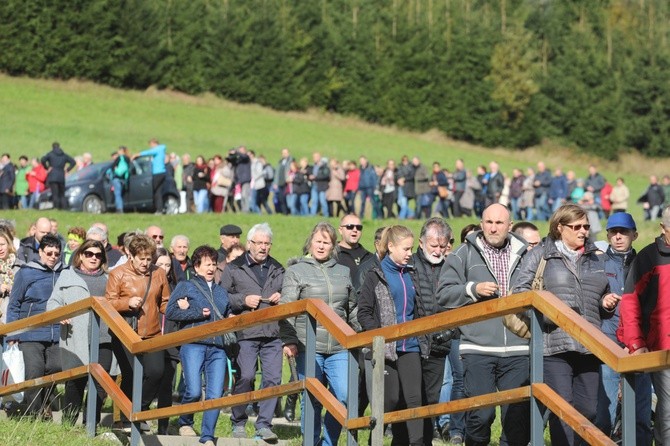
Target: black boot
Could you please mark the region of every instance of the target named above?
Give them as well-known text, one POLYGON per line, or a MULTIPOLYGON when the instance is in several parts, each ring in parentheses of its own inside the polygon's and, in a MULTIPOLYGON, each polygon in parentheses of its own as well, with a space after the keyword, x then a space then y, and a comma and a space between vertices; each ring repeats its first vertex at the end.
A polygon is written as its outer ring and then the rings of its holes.
POLYGON ((286 397, 286 401, 284 407, 284 416, 287 421, 291 422, 295 420, 295 410, 298 397, 298 394, 291 394, 286 397))

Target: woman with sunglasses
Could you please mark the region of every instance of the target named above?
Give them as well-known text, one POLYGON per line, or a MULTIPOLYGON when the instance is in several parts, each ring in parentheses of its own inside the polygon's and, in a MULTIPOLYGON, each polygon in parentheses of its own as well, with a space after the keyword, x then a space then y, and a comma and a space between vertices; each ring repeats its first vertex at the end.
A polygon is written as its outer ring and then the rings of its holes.
MULTIPOLYGON (((573 204, 562 205, 552 216, 549 225, 549 234, 542 244, 532 249, 524 258, 513 293, 531 290, 534 278, 542 260, 546 262, 543 276, 545 289, 555 295, 589 322, 600 329, 602 318, 611 317, 620 298, 617 294, 610 293, 608 280, 604 270, 604 261, 596 247, 589 239, 590 225, 583 207, 573 204)), ((600 361, 580 343, 546 318, 543 326, 544 338, 544 381, 563 398, 574 406, 591 422, 595 421, 598 396, 600 361)), ((551 413, 549 422, 552 445, 565 445, 586 444, 569 426, 551 413)))
MULTIPOLYGON (((107 261, 104 245, 99 241, 87 240, 73 253, 72 268, 63 270, 47 303, 47 312, 92 296, 104 297, 107 280, 107 261)), ((89 329, 91 321, 89 312, 81 315, 61 321, 60 340, 62 369, 66 370, 89 364, 89 352, 90 340, 89 329)), ((65 382, 63 422, 74 424, 81 409, 88 378, 86 376, 65 382)), ((101 319, 100 323, 99 354, 98 362, 108 373, 111 367, 113 355, 111 345, 111 337, 107 326, 101 319)), ((97 390, 96 413, 96 424, 100 419, 100 411, 106 395, 105 390, 95 381, 97 390)))

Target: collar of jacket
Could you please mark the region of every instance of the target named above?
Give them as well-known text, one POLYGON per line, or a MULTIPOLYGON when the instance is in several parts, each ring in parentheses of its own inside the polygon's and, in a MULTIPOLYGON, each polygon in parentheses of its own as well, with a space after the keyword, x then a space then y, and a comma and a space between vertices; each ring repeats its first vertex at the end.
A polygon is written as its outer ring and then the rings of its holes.
MULTIPOLYGON (((541 245, 544 245, 544 258, 548 259, 552 257, 560 257, 564 256, 560 252, 556 245, 556 241, 551 236, 547 236, 542 242, 541 245)), ((599 250, 595 244, 591 241, 587 240, 584 247, 584 251, 582 257, 592 253, 598 252, 599 250)))
MULTIPOLYGON (((239 267, 249 266, 246 258, 248 254, 248 251, 245 251, 244 255, 242 255, 233 260, 230 264, 239 267)), ((277 268, 282 268, 282 265, 275 259, 271 256, 268 256, 264 264, 269 269, 272 265, 277 268)))
MULTIPOLYGON (((515 254, 519 256, 523 255, 527 248, 527 243, 517 235, 510 232, 507 237, 507 241, 511 246, 511 253, 515 254)), ((484 248, 483 231, 479 230, 467 236, 466 240, 469 244, 473 246, 479 251, 483 253, 484 248), (482 234, 482 239, 479 238, 479 234, 482 234)))

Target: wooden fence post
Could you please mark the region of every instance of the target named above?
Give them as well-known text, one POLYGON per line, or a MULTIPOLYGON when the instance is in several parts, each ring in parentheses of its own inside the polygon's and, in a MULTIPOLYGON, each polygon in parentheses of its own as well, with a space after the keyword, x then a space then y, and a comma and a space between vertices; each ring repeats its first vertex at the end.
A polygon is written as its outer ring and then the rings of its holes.
POLYGON ((533 396, 532 384, 543 383, 543 335, 540 321, 543 316, 538 310, 530 310, 531 338, 529 342, 530 352, 530 371, 531 393, 530 407, 531 425, 531 431, 530 444, 535 445, 544 445, 544 422, 539 400, 533 396))
MULTIPOLYGON (((305 378, 314 378, 316 373, 316 320, 311 314, 307 314, 305 356, 305 378)), ((303 441, 305 446, 314 446, 315 427, 313 421, 315 416, 315 407, 312 395, 305 389, 303 397, 305 411, 304 416, 305 421, 304 426, 304 434, 303 441)), ((322 416, 319 412, 318 416, 322 416)))
MULTIPOLYGON (((86 424, 87 435, 93 438, 96 434, 96 406, 98 395, 96 386, 96 382, 92 374, 89 371, 88 378, 88 383, 87 402, 86 413, 87 417, 86 424)), ((99 351, 100 319, 97 313, 92 309, 89 310, 90 324, 89 343, 90 341, 89 354, 89 363, 99 363, 99 351)))
MULTIPOLYGON (((348 382, 347 405, 347 419, 355 418, 358 416, 359 386, 359 371, 358 358, 360 353, 359 349, 348 350, 348 382)), ((357 431, 347 430, 347 446, 358 446, 358 435, 357 431)))

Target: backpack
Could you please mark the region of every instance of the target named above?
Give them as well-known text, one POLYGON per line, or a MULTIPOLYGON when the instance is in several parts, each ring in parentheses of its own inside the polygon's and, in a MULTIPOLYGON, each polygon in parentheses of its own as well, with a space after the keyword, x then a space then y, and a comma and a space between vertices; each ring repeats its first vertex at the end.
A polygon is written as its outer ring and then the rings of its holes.
POLYGON ((120 156, 113 171, 115 177, 126 179, 128 178, 129 170, 129 165, 125 156, 120 156))
POLYGON ((268 181, 273 181, 274 177, 274 168, 269 163, 264 166, 263 171, 263 175, 265 180, 268 181))

